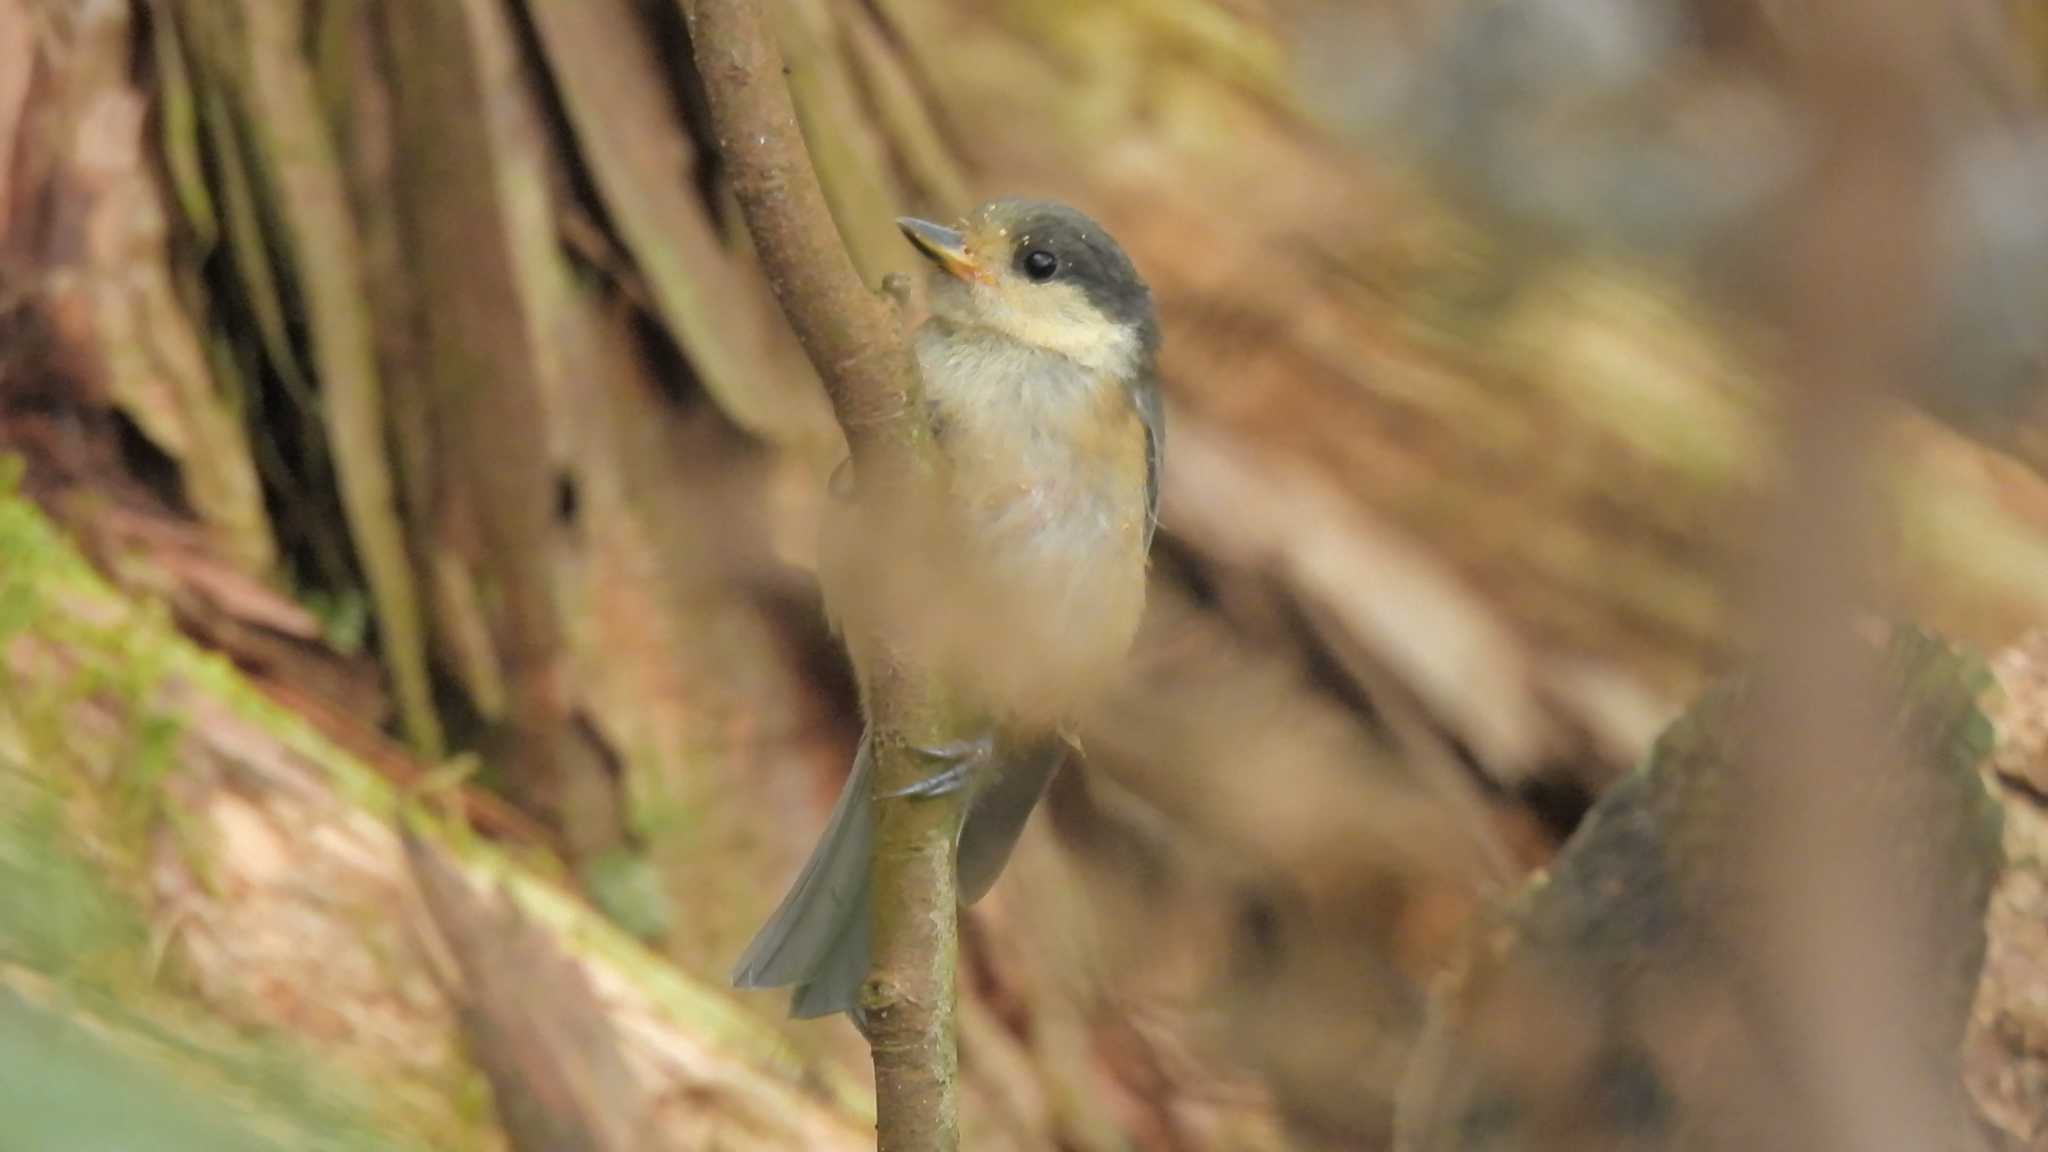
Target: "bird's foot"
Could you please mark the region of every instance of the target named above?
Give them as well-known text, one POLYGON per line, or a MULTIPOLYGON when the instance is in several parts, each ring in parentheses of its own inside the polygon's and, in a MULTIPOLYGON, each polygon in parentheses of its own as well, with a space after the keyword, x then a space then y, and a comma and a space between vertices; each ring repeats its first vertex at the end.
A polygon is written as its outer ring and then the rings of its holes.
POLYGON ((941 767, 936 773, 912 785, 883 795, 882 799, 909 798, 929 798, 951 794, 967 786, 976 774, 993 759, 995 748, 994 736, 986 734, 975 738, 934 746, 913 746, 911 751, 923 759, 941 767))

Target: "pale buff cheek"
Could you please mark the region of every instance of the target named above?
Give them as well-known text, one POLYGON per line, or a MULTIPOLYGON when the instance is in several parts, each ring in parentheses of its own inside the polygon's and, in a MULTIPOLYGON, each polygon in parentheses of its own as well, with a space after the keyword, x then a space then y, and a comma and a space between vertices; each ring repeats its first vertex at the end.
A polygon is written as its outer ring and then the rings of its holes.
POLYGON ((1007 273, 993 287, 977 286, 974 291, 984 310, 984 322, 1026 345, 1058 352, 1091 371, 1122 378, 1134 372, 1140 350, 1134 332, 1105 320, 1079 288, 1065 283, 1034 284, 1007 273))
POLYGON ((1078 287, 1067 283, 1036 284, 1006 270, 997 274, 993 283, 966 283, 941 273, 933 283, 932 312, 959 325, 989 328, 1029 347, 1058 352, 1091 371, 1119 377, 1128 376, 1135 370, 1141 351, 1136 333, 1104 319, 1078 287))

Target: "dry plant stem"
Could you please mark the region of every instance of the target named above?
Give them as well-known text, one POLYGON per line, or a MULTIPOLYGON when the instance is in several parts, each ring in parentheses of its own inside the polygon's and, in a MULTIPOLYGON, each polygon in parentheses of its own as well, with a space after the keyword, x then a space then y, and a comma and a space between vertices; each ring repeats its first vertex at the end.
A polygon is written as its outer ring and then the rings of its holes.
MULTIPOLYGON (((929 473, 922 460, 931 439, 917 403, 919 381, 894 309, 862 283, 842 243, 798 129, 780 55, 753 0, 683 0, 690 36, 728 177, 778 300, 823 380, 849 444, 863 503, 906 499, 929 473)), ((957 906, 951 849, 960 818, 959 797, 878 802, 873 885, 873 966, 861 999, 876 1077, 878 1142, 881 1152, 950 1152, 958 1143, 956 990, 957 906)), ((920 779, 925 769, 907 750, 908 745, 941 742, 948 736, 934 687, 901 666, 865 669, 877 794, 898 790, 920 779)), ((869 650, 886 651, 887 637, 869 650)))
POLYGON ((1935 133, 1926 43, 1939 42, 1939 17, 1892 0, 1864 5, 1818 6, 1795 74, 1816 129, 1812 169, 1790 212, 1781 284, 1791 352, 1781 491, 1756 606, 1765 644, 1760 673, 1763 720, 1746 778, 1755 890, 1765 897, 1752 954, 1794 1084, 1789 1113, 1771 1118, 1785 1146, 1825 1148, 1946 1147, 1954 1134, 1947 1096, 1914 1047, 1929 989, 1915 984, 1913 961, 1932 926, 1898 912, 1905 903, 1886 888, 1887 856, 1915 814, 1854 800, 1903 769, 1876 720, 1868 663, 1852 635, 1850 610, 1872 594, 1874 493, 1882 488, 1873 444, 1881 401, 1904 390, 1906 366, 1920 361, 1929 298, 1935 133))

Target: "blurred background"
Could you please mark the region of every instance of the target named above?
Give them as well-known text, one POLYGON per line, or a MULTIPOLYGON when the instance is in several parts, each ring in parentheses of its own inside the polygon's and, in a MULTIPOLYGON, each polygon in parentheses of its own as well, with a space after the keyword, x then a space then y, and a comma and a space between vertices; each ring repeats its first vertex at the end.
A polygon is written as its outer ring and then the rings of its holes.
MULTIPOLYGON (((2048 4, 1827 5, 1736 0, 763 0, 837 225, 865 280, 922 272, 893 217, 951 218, 999 194, 1067 199, 1114 231, 1155 289, 1171 444, 1147 619, 1126 683, 1079 727, 1086 769, 1064 773, 1000 885, 964 918, 962 1075, 968 1148, 1054 1152, 1404 1147, 1736 1148, 1727 1100, 1801 1046, 1747 1020, 1773 997, 1685 966, 1741 932, 1701 926, 1760 886, 1702 882, 1834 820, 1824 773, 1802 799, 1722 801, 1713 787, 1618 784, 1715 676, 1762 661, 1759 768, 1815 755, 1847 769, 1967 782, 1841 820, 1932 894, 1867 938, 1827 915, 1798 921, 1859 957, 1921 953, 1962 991, 1928 1028, 1966 1091, 1969 1135, 2002 1147, 2048 1147, 2048 948, 2035 807, 2048 790, 2048 649, 2023 643, 2048 610, 2048 4), (1824 689, 1832 618, 1911 621, 1957 646, 1893 648, 1909 707, 1865 723, 1824 689), (1608 856, 1522 888, 1610 793, 1608 856), (1980 768, 2007 811, 2004 855, 1981 821, 1980 768), (1881 729, 1908 739, 1860 758, 1855 739, 1881 729), (1989 656, 2004 694, 1962 665, 1989 656)), ((0 1148, 858 1148, 871 1142, 865 1045, 845 1022, 789 1024, 783 995, 730 993, 723 975, 810 849, 844 777, 859 724, 851 674, 821 616, 812 563, 826 479, 845 451, 817 379, 775 307, 722 177, 679 0, 0 0, 0 1148)), ((1710 707, 1675 759, 1742 780, 1710 707)))

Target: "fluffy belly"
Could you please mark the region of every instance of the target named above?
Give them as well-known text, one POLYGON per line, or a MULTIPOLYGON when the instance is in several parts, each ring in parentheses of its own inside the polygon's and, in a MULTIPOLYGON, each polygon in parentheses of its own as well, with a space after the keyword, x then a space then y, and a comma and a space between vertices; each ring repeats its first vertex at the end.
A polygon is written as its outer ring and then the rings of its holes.
POLYGON ((1126 385, 1065 358, 976 329, 962 329, 934 321, 920 331, 918 353, 940 447, 947 462, 945 528, 920 575, 897 568, 896 581, 926 581, 907 607, 918 646, 944 666, 943 675, 986 710, 1024 723, 1058 722, 1091 697, 1116 673, 1135 633, 1144 599, 1148 505, 1146 432, 1126 385))
POLYGON ((994 469, 977 462, 954 474, 941 509, 928 516, 896 505, 870 510, 841 505, 829 519, 820 561, 828 612, 844 630, 859 671, 873 667, 870 643, 882 639, 897 656, 932 670, 967 704, 1001 722, 1030 728, 1058 725, 1102 692, 1121 667, 1142 615, 1146 581, 1144 447, 1141 435, 1129 449, 1136 457, 1134 474, 1073 462, 1054 469, 1044 455, 1003 457, 1010 467, 994 469))
POLYGON ((1145 574, 1143 484, 1080 484, 1071 473, 1030 483, 970 505, 967 532, 977 574, 962 590, 970 595, 968 634, 985 641, 957 654, 963 665, 958 672, 994 710, 1027 719, 1059 718, 1099 691, 1117 670, 1134 637, 1143 607, 1145 574))

